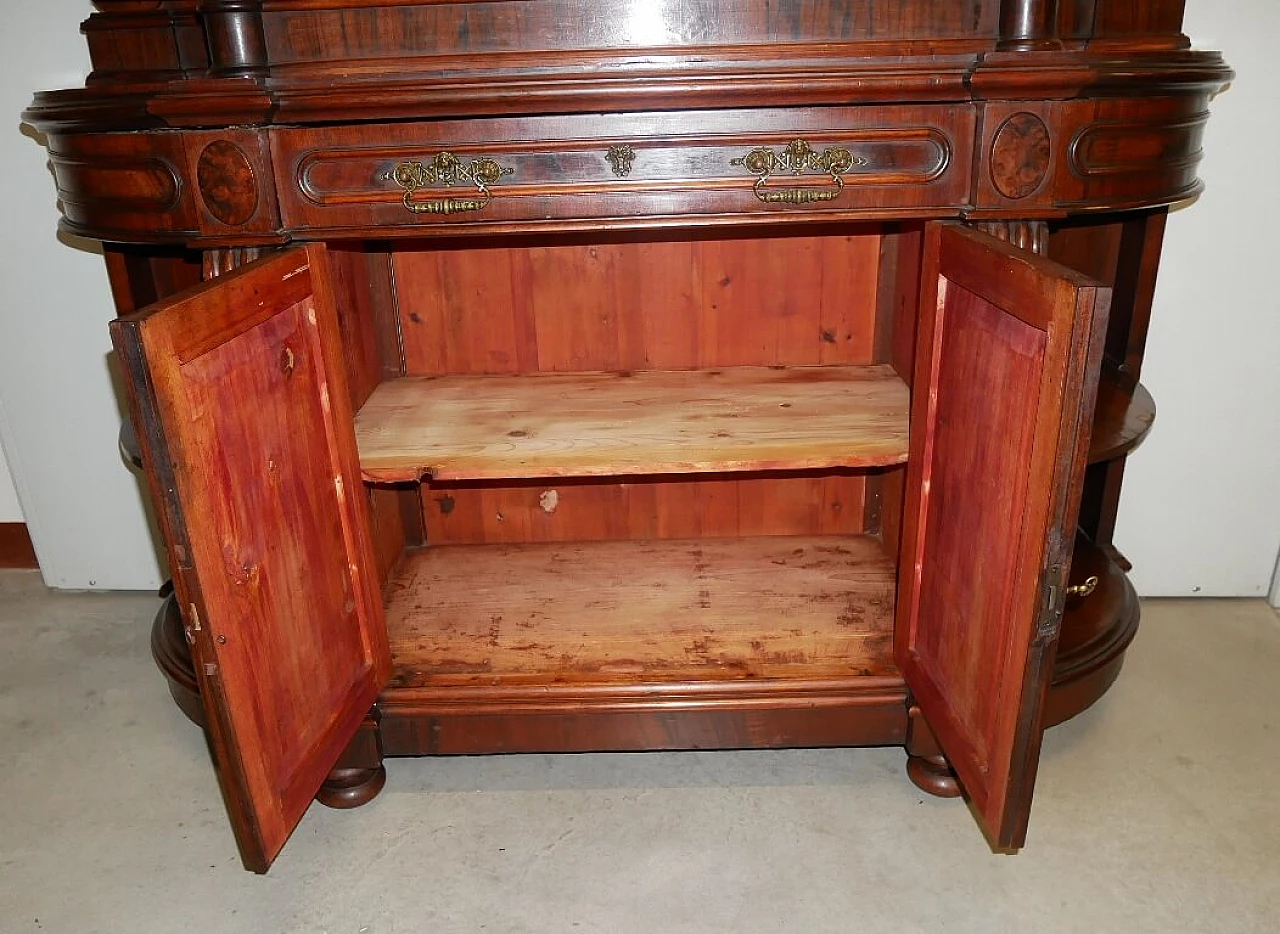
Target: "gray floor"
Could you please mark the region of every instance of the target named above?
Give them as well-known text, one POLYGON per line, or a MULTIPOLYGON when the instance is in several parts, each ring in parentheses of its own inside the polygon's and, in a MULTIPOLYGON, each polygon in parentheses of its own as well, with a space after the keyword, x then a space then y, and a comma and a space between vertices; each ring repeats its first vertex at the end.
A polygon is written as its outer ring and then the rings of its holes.
POLYGON ((991 856, 963 804, 922 797, 907 781, 898 749, 393 760, 387 788, 372 805, 349 813, 313 806, 268 877, 253 876, 240 868, 200 735, 174 709, 148 656, 146 634, 157 601, 138 595, 49 595, 32 574, 0 571, 0 735, 6 765, 0 785, 0 930, 7 932, 313 932, 367 934, 398 932, 887 932, 892 931, 1059 932, 1276 932, 1280 922, 1280 619, 1260 601, 1150 602, 1123 677, 1102 704, 1047 735, 1028 848, 1017 857, 991 856))

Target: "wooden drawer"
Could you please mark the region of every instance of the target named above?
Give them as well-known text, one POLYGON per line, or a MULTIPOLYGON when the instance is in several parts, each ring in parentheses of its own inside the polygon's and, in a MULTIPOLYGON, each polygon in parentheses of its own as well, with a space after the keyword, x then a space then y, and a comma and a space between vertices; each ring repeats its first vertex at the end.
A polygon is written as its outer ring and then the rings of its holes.
POLYGON ((924 106, 697 112, 490 119, 333 128, 286 128, 272 134, 284 226, 342 236, 380 228, 378 235, 413 235, 424 228, 539 226, 564 227, 615 220, 633 225, 748 219, 767 222, 771 216, 813 213, 827 217, 937 213, 968 203, 974 117, 972 108, 924 106))

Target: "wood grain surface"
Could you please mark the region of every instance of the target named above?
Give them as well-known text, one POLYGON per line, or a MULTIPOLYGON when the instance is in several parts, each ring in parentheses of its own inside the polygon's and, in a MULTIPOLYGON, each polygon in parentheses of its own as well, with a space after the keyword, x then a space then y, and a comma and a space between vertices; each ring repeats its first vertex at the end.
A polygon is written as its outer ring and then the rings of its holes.
POLYGON ((357 415, 356 430, 363 472, 372 481, 405 481, 427 476, 443 479, 605 476, 894 465, 907 459, 908 392, 891 366, 859 367, 785 367, 476 377, 408 378, 382 383, 357 415))
POLYGON ((891 673, 894 565, 872 537, 831 536, 658 542, 436 547, 412 552, 392 582, 387 610, 396 687, 584 682, 640 682, 869 676, 891 673))
POLYGON ((1061 621, 1072 530, 1076 525, 1110 291, 1074 271, 965 227, 941 224, 927 232, 921 303, 922 314, 904 532, 896 657, 913 694, 964 789, 993 848, 1014 850, 1024 843, 1043 727, 1044 706, 1061 621))
MULTIPOLYGON (((779 365, 849 365, 877 363, 875 312, 883 238, 878 227, 819 228, 804 235, 665 233, 509 238, 398 244, 390 251, 392 285, 407 376, 627 370, 665 370, 779 365)), ((428 540, 438 544, 638 538, 690 538, 764 534, 853 534, 863 531, 864 473, 852 471, 786 476, 775 471, 768 474, 694 475, 557 485, 560 507, 548 514, 538 501, 543 490, 516 481, 424 487, 422 510, 428 540)))
POLYGON ((359 478, 338 329, 322 246, 279 253, 114 322, 111 333, 129 376, 131 407, 169 544, 169 557, 197 669, 214 759, 246 867, 265 872, 359 725, 390 673, 385 626, 369 532, 368 505, 359 478))

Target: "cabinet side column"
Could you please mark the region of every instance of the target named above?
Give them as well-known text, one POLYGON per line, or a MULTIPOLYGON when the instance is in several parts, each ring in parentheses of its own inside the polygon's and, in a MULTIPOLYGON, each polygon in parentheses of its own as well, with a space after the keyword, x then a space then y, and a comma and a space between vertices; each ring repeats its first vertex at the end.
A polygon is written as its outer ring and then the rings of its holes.
POLYGON ((209 76, 216 78, 240 77, 265 78, 269 73, 265 34, 263 29, 261 0, 201 0, 197 8, 203 20, 210 59, 209 76))
POLYGON ((1057 35, 1059 0, 1004 0, 1001 7, 1000 22, 1000 39, 997 48, 1002 51, 1037 51, 1063 49, 1062 43, 1057 35))

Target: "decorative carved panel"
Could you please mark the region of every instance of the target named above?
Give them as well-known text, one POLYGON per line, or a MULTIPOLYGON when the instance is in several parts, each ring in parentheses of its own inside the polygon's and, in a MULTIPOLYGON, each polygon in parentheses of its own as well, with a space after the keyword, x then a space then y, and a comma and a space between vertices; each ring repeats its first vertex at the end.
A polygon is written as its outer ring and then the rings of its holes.
POLYGON ((208 281, 229 273, 260 258, 265 252, 261 247, 224 247, 207 249, 203 254, 203 278, 208 281))
POLYGON ((1040 255, 1048 255, 1049 231, 1047 222, 1031 220, 998 221, 978 222, 972 225, 977 229, 1003 242, 1007 242, 1024 250, 1040 255))
POLYGON ((221 130, 182 130, 187 156, 186 172, 189 187, 196 193, 194 199, 201 208, 198 213, 202 236, 215 238, 250 235, 276 235, 280 226, 267 130, 229 127, 221 130))

